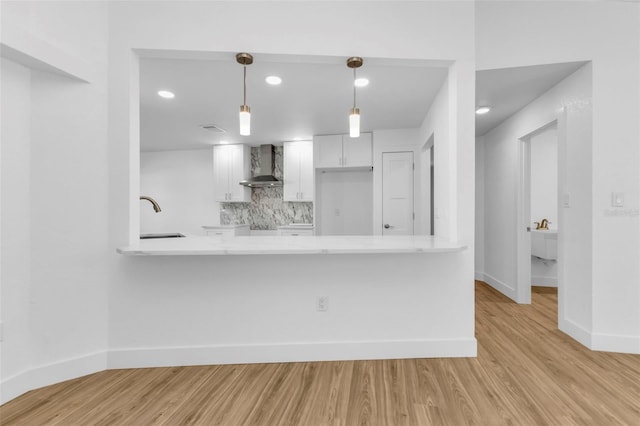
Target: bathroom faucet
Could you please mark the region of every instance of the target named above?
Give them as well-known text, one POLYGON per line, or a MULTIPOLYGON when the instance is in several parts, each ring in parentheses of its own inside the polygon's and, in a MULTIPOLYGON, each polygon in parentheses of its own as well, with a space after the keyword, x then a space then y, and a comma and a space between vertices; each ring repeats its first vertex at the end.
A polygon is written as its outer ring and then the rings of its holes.
POLYGON ((154 211, 157 213, 161 211, 161 209, 159 205, 153 198, 146 196, 140 196, 140 200, 146 200, 150 202, 153 206, 154 211))
POLYGON ((544 220, 543 218, 540 224, 539 229, 545 230, 549 230, 548 225, 550 222, 545 218, 544 220))

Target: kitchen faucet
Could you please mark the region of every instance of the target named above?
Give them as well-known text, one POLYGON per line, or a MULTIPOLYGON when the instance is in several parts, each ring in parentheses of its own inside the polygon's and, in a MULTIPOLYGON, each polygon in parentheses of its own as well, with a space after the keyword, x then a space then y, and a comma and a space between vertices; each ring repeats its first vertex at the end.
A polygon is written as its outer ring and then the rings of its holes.
POLYGON ((150 202, 153 206, 154 211, 157 213, 161 211, 161 209, 159 205, 153 198, 146 196, 140 196, 140 200, 146 200, 150 202))

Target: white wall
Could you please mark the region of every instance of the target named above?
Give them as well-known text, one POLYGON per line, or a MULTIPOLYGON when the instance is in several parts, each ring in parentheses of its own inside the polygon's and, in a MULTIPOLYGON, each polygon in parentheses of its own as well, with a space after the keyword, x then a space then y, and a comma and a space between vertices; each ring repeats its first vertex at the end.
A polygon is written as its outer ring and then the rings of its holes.
MULTIPOLYGON (((390 336, 423 338, 430 329, 409 327, 405 330, 374 319, 372 312, 385 312, 385 321, 412 312, 427 321, 416 304, 408 307, 393 290, 391 276, 386 273, 372 286, 360 279, 357 268, 409 267, 412 271, 401 277, 406 290, 421 298, 429 295, 416 291, 427 282, 434 298, 448 293, 465 312, 448 325, 463 339, 473 335, 473 249, 449 258, 424 260, 430 267, 416 269, 417 259, 389 256, 327 258, 326 268, 313 267, 304 257, 284 257, 292 269, 285 274, 276 272, 270 257, 214 259, 182 257, 168 259, 146 258, 123 259, 115 255, 115 275, 110 291, 110 346, 113 350, 112 365, 131 365, 139 354, 138 348, 147 348, 154 356, 138 358, 147 365, 153 365, 176 350, 175 363, 187 362, 186 348, 228 348, 237 359, 245 359, 257 344, 263 349, 256 353, 266 358, 279 344, 288 343, 287 359, 304 357, 306 341, 323 347, 332 341, 344 349, 365 338, 374 344, 387 341, 390 336), (332 279, 338 284, 331 287, 330 303, 346 304, 343 308, 320 318, 313 311, 314 296, 322 295, 332 279), (264 272, 265 280, 255 278, 255 270, 264 272), (366 324, 365 317, 377 321, 374 328, 366 324), (354 296, 363 292, 371 295, 364 298, 354 296), (327 268, 343 272, 340 276, 327 268)), ((464 154, 452 171, 464 187, 456 193, 466 215, 456 218, 461 238, 473 246, 473 3, 443 2, 381 3, 337 3, 188 2, 135 3, 111 2, 112 36, 110 40, 110 103, 111 167, 110 210, 111 247, 127 244, 137 233, 138 202, 131 188, 138 188, 135 174, 129 175, 129 168, 137 164, 135 132, 138 126, 136 90, 137 61, 131 49, 166 49, 200 51, 242 51, 314 55, 349 56, 356 52, 365 57, 387 57, 459 62, 450 81, 449 127, 458 130, 453 141, 464 154), (239 19, 244 23, 244 31, 236 32, 239 19), (217 17, 213 26, 211 16, 217 17)), ((416 129, 411 144, 420 149, 416 129)), ((374 133, 374 145, 380 139, 374 133)))
POLYGON ((95 2, 71 3, 2 2, 2 35, 3 55, 7 52, 22 63, 36 68, 29 70, 2 60, 2 93, 2 292, 4 339, 2 343, 1 403, 33 388, 100 370, 106 368, 107 328, 107 292, 110 270, 107 241, 108 229, 108 189, 106 88, 107 4, 95 2), (42 65, 45 59, 51 60, 55 67, 42 65))
POLYGON ((485 142, 484 137, 481 136, 476 138, 476 161, 475 165, 476 169, 476 190, 475 203, 476 207, 475 224, 475 278, 479 280, 484 280, 485 262, 485 228, 484 224, 485 218, 485 150, 484 146, 485 142))
POLYGON ((419 173, 417 175, 418 194, 415 201, 417 212, 421 213, 416 216, 415 233, 425 235, 433 235, 431 227, 431 201, 432 192, 431 185, 432 181, 431 172, 431 153, 433 149, 434 142, 434 138, 430 138, 421 146, 417 160, 419 173))
POLYGON ((517 288, 517 268, 516 243, 517 221, 517 196, 519 176, 519 149, 520 139, 558 119, 560 151, 559 156, 560 167, 566 170, 560 182, 561 192, 571 193, 571 208, 566 208, 559 212, 558 229, 560 229, 558 262, 565 271, 561 278, 561 289, 559 294, 560 316, 567 322, 586 325, 589 321, 590 305, 585 299, 589 293, 582 291, 592 283, 585 267, 591 260, 591 236, 590 221, 591 191, 588 174, 591 163, 590 136, 591 114, 591 65, 587 64, 510 118, 491 131, 484 135, 485 183, 485 218, 484 225, 485 250, 484 277, 487 282, 515 300, 526 302, 529 296, 528 289, 517 288))
POLYGON ((530 171, 531 193, 531 225, 534 222, 541 222, 543 218, 549 219, 549 229, 557 229, 558 217, 558 164, 557 159, 558 155, 557 130, 555 126, 544 130, 540 133, 534 135, 529 138, 530 148, 530 157, 531 165, 530 171))
POLYGON ((342 171, 316 172, 316 216, 317 235, 372 235, 373 221, 373 176, 370 170, 364 171, 342 171))
POLYGON ((419 140, 425 143, 433 136, 434 156, 434 229, 434 235, 445 238, 449 238, 456 235, 456 221, 451 218, 455 213, 455 198, 452 191, 453 180, 450 172, 452 168, 453 154, 452 141, 449 128, 449 112, 450 106, 449 78, 447 78, 440 89, 429 110, 419 130, 419 140))
POLYGON ((27 370, 31 363, 30 311, 31 253, 31 197, 30 193, 31 179, 31 146, 29 142, 31 138, 31 72, 28 68, 2 58, 0 88, 2 120, 0 148, 1 196, 0 202, 1 210, 0 234, 2 239, 0 264, 1 294, 0 316, 3 323, 4 339, 0 344, 0 370, 3 381, 27 370))
MULTIPOLYGON (((637 265, 640 257, 640 218, 638 214, 640 191, 640 148, 637 142, 640 138, 640 78, 640 45, 639 4, 630 2, 478 2, 476 6, 476 53, 478 70, 590 59, 593 64, 593 140, 584 154, 596 159, 583 175, 590 179, 580 181, 580 186, 588 185, 589 198, 571 197, 581 204, 586 202, 584 215, 576 214, 576 226, 589 228, 574 241, 579 254, 585 249, 584 238, 593 240, 591 254, 587 256, 577 254, 583 273, 568 265, 566 273, 573 276, 563 278, 577 287, 575 296, 567 296, 567 312, 573 309, 578 326, 570 329, 561 323, 561 328, 594 349, 640 352, 640 270, 637 265), (611 215, 611 194, 615 191, 625 192, 625 207, 611 215)), ((568 185, 584 176, 578 172, 566 175, 568 185)))
POLYGON ((140 201, 140 233, 151 233, 178 232, 185 234, 204 235, 202 226, 219 223, 219 209, 213 199, 213 178, 212 149, 198 150, 151 152, 142 152, 140 156, 140 195, 148 195, 157 201, 161 208, 161 212, 156 213, 148 201, 140 201))

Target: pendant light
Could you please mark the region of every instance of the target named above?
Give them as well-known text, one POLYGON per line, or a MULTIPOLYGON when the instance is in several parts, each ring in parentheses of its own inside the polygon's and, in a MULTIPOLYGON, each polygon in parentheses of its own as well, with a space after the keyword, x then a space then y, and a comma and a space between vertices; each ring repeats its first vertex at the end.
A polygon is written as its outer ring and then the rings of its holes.
POLYGON ((347 66, 353 69, 353 77, 354 81, 353 88, 353 107, 350 111, 349 120, 350 137, 355 138, 360 136, 360 113, 359 108, 356 107, 356 69, 362 66, 364 60, 360 57, 352 57, 347 60, 347 66))
POLYGON ((248 53, 239 53, 236 55, 236 59, 239 64, 243 65, 244 78, 243 89, 243 103, 240 107, 239 118, 239 127, 240 135, 245 136, 250 136, 250 126, 251 116, 250 107, 246 103, 246 67, 253 63, 253 56, 248 53))

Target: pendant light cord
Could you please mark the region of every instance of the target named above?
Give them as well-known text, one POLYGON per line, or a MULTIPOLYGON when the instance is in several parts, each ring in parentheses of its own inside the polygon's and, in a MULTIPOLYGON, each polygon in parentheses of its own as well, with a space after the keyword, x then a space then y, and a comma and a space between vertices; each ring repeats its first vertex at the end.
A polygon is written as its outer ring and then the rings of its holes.
POLYGON ((353 88, 354 93, 354 97, 353 95, 354 100, 353 107, 355 110, 356 106, 356 87, 355 83, 356 79, 356 69, 354 66, 353 71, 354 79, 353 77, 354 85, 354 90, 353 88))
POLYGON ((245 63, 243 66, 244 73, 243 92, 243 105, 246 105, 246 74, 247 70, 246 65, 245 63))

